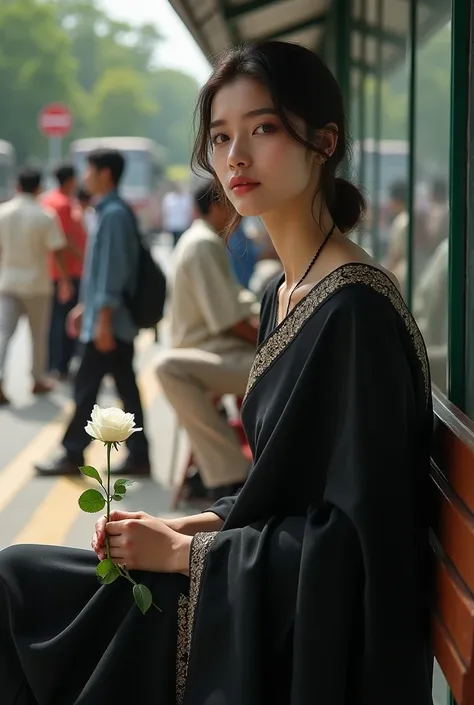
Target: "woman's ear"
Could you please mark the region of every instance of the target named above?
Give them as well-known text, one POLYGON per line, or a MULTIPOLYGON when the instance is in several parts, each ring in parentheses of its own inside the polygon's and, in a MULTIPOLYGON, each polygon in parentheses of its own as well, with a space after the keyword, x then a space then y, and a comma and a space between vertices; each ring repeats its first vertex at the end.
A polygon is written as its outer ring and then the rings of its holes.
POLYGON ((319 131, 320 135, 321 145, 321 150, 325 156, 325 160, 331 158, 335 151, 337 146, 338 138, 338 126, 334 123, 327 123, 324 128, 319 131))

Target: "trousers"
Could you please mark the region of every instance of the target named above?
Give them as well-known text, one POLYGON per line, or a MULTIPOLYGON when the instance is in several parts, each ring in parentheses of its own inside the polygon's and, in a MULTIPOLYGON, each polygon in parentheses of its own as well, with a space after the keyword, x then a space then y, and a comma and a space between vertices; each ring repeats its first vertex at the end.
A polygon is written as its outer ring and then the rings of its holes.
POLYGON ((32 375, 35 382, 40 381, 45 373, 46 367, 48 326, 51 304, 51 299, 49 295, 39 295, 30 297, 1 293, 0 298, 0 382, 4 377, 6 357, 10 341, 14 334, 21 316, 26 315, 28 319, 32 342, 32 375))
POLYGON ((165 395, 176 413, 179 423, 187 433, 205 486, 211 488, 244 481, 249 473, 248 461, 243 455, 234 430, 229 427, 224 417, 215 409, 214 398, 229 394, 244 396, 255 351, 249 346, 248 350, 242 350, 221 354, 217 354, 197 349, 176 349, 160 353, 156 361, 156 372, 165 395))

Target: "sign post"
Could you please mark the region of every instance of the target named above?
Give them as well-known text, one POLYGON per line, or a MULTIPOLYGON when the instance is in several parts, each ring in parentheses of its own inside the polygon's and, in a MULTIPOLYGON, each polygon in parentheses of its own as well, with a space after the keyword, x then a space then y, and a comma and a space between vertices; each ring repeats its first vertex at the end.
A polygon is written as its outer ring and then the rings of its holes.
POLYGON ((69 134, 73 125, 73 117, 69 108, 65 105, 61 103, 50 103, 41 110, 38 117, 38 126, 43 135, 48 138, 48 166, 50 170, 56 162, 60 161, 62 154, 62 139, 69 134))

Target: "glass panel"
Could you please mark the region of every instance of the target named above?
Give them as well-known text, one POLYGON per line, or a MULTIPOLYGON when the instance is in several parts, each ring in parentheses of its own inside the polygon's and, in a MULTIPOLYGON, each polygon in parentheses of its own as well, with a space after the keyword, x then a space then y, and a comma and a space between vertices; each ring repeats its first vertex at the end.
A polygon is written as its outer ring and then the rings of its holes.
POLYGON ((406 292, 408 225, 409 153, 409 81, 408 44, 410 21, 410 10, 409 3, 398 0, 384 0, 381 54, 382 63, 381 127, 379 144, 373 146, 379 157, 377 196, 379 201, 378 220, 379 255, 382 264, 395 274, 404 295, 406 292), (398 44, 393 38, 395 26, 398 44))
POLYGON ((433 705, 450 705, 450 695, 448 685, 440 668, 436 660, 434 664, 433 681, 433 705))
POLYGON ((356 142, 354 148, 354 159, 357 172, 360 173, 360 165, 363 160, 363 185, 368 204, 367 216, 364 226, 369 237, 364 237, 363 244, 378 259, 396 274, 403 290, 406 284, 406 262, 408 215, 407 208, 408 176, 408 101, 409 85, 408 66, 409 6, 404 0, 379 0, 367 3, 372 17, 371 36, 366 38, 365 51, 366 61, 371 71, 364 80, 366 124, 363 142, 356 142))
POLYGON ((416 62, 417 66, 416 85, 415 125, 416 133, 415 174, 413 292, 413 310, 425 338, 430 359, 433 382, 445 393, 447 385, 448 288, 449 216, 449 182, 451 59, 451 0, 440 0, 430 14, 419 14, 417 31, 418 39, 416 62))

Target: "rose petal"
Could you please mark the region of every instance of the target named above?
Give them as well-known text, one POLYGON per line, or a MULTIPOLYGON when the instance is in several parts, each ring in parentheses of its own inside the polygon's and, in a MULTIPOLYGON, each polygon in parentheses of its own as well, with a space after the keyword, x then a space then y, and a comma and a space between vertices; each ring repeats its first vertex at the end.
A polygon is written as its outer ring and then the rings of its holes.
POLYGON ((96 439, 97 437, 96 433, 97 433, 92 426, 91 422, 88 422, 87 426, 85 427, 85 431, 91 436, 96 439))

